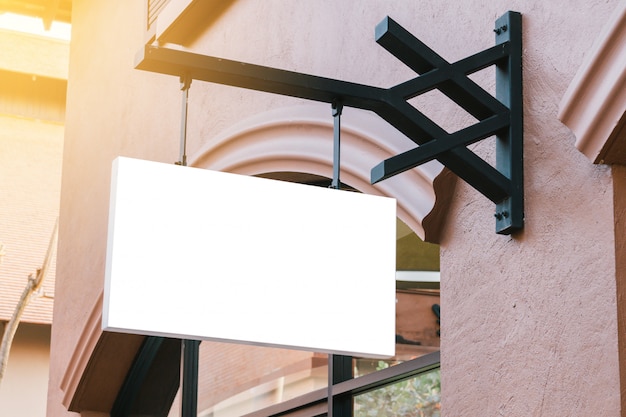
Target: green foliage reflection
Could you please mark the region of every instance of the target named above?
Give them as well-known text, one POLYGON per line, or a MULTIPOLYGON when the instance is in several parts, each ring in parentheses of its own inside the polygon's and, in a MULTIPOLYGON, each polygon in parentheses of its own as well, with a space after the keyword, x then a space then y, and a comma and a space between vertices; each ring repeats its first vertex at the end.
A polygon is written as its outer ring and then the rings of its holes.
MULTIPOLYGON (((440 371, 438 369, 401 381, 391 385, 359 395, 354 398, 354 417, 440 417, 440 395, 441 391, 440 380, 440 371)), ((389 365, 381 361, 378 369, 385 369, 389 365)))

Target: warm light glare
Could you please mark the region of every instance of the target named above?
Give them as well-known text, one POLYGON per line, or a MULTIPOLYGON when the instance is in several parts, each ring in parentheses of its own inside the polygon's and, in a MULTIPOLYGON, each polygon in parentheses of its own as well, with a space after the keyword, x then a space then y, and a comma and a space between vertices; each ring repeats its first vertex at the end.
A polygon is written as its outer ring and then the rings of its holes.
POLYGON ((69 41, 71 36, 71 24, 55 21, 52 22, 50 30, 45 30, 42 19, 33 17, 9 13, 0 13, 0 29, 4 29, 22 32, 42 36, 69 41))

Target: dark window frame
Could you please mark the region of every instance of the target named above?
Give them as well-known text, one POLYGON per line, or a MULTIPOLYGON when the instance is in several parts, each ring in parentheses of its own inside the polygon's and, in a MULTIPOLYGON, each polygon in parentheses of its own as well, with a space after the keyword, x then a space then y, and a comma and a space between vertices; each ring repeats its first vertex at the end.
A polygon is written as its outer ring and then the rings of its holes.
POLYGON ((329 391, 333 398, 331 402, 351 401, 354 396, 378 389, 415 376, 424 373, 431 371, 440 367, 440 352, 436 351, 373 373, 341 382, 332 384, 331 389, 320 389, 278 404, 247 414, 241 417, 279 417, 286 416, 309 417, 326 416, 329 391))

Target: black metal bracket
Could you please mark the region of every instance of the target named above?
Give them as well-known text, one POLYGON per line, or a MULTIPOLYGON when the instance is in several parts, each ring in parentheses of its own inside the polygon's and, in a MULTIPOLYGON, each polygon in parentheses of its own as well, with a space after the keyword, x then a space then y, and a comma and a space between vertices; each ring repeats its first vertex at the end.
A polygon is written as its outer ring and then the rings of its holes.
POLYGON ((372 170, 372 184, 427 162, 436 159, 496 204, 496 233, 510 234, 523 227, 523 154, 521 40, 521 14, 509 11, 496 21, 496 45, 454 63, 449 63, 390 18, 385 18, 376 28, 376 42, 417 73, 417 77, 389 88, 381 88, 197 54, 148 45, 138 53, 136 68, 171 75, 328 103, 340 103, 345 106, 373 111, 420 146, 384 161, 372 170), (439 90, 477 119, 477 123, 453 133, 448 133, 407 101, 433 89, 439 90), (467 148, 471 144, 495 135, 497 160, 495 168, 467 148), (468 75, 493 65, 496 65, 496 98, 471 80, 468 75))
POLYGON ((496 21, 496 42, 495 51, 501 53, 501 57, 494 59, 494 48, 483 51, 455 63, 449 63, 435 52, 391 20, 383 21, 377 28, 377 42, 421 76, 393 88, 401 89, 405 101, 436 88, 477 119, 477 123, 453 133, 448 133, 429 119, 418 118, 414 119, 423 129, 433 133, 432 138, 418 147, 386 160, 372 169, 371 180, 375 183, 437 158, 445 165, 496 204, 496 233, 509 234, 522 228, 524 220, 523 203, 523 129, 521 43, 521 14, 514 12, 508 12, 496 21), (499 186, 497 190, 485 189, 488 184, 480 179, 475 180, 464 170, 471 169, 467 155, 460 155, 466 163, 450 165, 446 161, 448 154, 492 135, 496 136, 496 164, 497 174, 488 169, 483 170, 483 175, 492 175, 499 186), (471 80, 467 75, 495 64, 496 68, 496 94, 495 98, 471 80))

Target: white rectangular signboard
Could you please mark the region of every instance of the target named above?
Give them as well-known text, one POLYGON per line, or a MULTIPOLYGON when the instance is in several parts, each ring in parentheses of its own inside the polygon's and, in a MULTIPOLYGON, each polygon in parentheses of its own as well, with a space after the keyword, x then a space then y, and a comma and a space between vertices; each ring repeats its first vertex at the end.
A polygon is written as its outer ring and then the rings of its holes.
POLYGON ((390 357, 395 353, 395 227, 396 204, 394 199, 246 176, 120 157, 113 163, 102 326, 103 330, 180 338, 211 340, 290 348, 367 357, 390 357))

